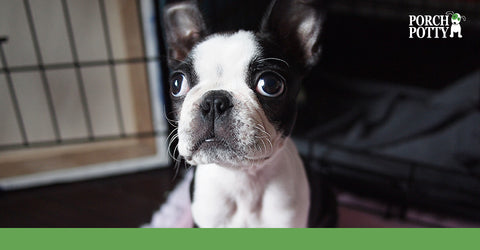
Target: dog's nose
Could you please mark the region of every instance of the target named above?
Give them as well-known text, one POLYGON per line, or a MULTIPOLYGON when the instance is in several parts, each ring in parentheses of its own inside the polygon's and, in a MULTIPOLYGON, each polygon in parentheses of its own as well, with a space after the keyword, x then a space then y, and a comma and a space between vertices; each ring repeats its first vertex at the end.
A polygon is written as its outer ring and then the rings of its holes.
POLYGON ((204 95, 203 100, 200 106, 202 114, 204 118, 216 118, 220 117, 228 112, 233 106, 231 100, 231 94, 226 91, 222 90, 216 90, 208 92, 204 95))

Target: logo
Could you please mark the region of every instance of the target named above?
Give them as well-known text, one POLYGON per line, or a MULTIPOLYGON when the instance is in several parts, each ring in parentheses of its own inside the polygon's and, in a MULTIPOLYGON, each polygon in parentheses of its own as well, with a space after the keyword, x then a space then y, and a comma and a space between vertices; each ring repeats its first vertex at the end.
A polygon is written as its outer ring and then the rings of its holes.
POLYGON ((421 39, 426 38, 440 38, 444 39, 449 38, 462 38, 461 28, 460 21, 466 21, 466 17, 452 11, 448 11, 443 15, 409 15, 409 38, 417 38, 421 39))

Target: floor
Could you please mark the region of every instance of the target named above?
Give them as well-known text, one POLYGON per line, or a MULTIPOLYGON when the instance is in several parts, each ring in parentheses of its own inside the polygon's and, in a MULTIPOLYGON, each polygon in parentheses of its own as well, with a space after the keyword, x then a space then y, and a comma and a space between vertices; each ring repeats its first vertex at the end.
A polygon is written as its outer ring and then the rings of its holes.
MULTIPOLYGON (((172 190, 179 178, 174 178, 174 173, 171 168, 153 170, 132 174, 106 178, 80 182, 42 187, 16 191, 0 192, 0 227, 71 227, 75 228, 82 227, 138 227, 150 221, 153 214, 165 200, 170 190, 172 190)), ((420 227, 428 225, 391 218, 386 218, 377 214, 343 205, 340 205, 338 227, 420 227)))
POLYGON ((174 187, 173 171, 169 169, 161 169, 146 172, 68 184, 50 186, 17 191, 0 192, 0 227, 138 227, 145 223, 149 222, 154 211, 158 209, 161 203, 165 201, 168 191, 174 187))

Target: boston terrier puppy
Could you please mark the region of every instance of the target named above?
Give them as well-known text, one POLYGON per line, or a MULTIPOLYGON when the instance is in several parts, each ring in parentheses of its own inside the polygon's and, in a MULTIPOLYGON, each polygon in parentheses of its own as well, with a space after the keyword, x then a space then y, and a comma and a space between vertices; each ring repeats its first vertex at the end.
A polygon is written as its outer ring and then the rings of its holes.
POLYGON ((168 50, 168 60, 170 71, 170 90, 177 127, 178 139, 178 151, 188 164, 195 166, 194 180, 191 187, 192 213, 195 224, 199 227, 308 227, 311 188, 301 159, 293 142, 289 137, 296 118, 296 98, 303 78, 317 61, 321 51, 319 43, 323 17, 318 0, 277 0, 270 5, 258 31, 238 31, 226 33, 208 34, 201 14, 194 0, 165 5, 163 22, 168 50))

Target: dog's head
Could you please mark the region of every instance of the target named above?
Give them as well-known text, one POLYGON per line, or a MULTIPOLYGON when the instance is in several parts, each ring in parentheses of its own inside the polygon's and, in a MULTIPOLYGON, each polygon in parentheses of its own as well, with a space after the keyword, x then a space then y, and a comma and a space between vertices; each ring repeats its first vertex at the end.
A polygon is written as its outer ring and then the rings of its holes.
POLYGON ((462 17, 459 13, 456 13, 452 14, 451 18, 452 24, 459 24, 461 21, 462 17))
POLYGON ((214 163, 224 166, 247 168, 254 165, 258 166, 269 158, 282 146, 285 139, 291 132, 296 116, 296 98, 303 76, 316 62, 320 53, 319 39, 322 18, 317 1, 279 0, 270 5, 258 31, 241 31, 208 35, 201 15, 195 3, 190 1, 167 5, 164 10, 164 28, 166 36, 171 74, 170 79, 170 92, 173 102, 175 116, 178 121, 178 151, 191 165, 209 164, 214 163))

